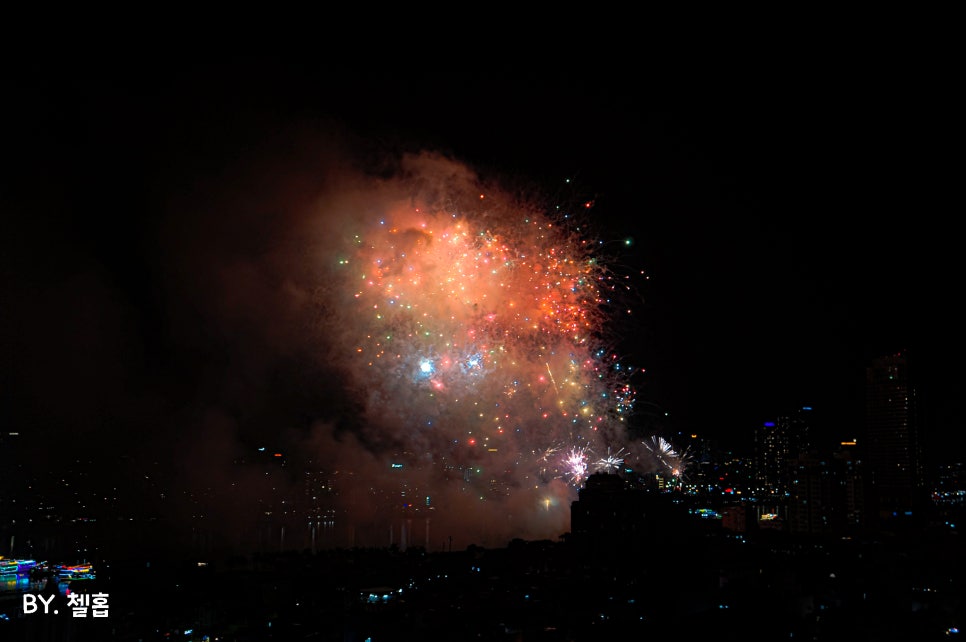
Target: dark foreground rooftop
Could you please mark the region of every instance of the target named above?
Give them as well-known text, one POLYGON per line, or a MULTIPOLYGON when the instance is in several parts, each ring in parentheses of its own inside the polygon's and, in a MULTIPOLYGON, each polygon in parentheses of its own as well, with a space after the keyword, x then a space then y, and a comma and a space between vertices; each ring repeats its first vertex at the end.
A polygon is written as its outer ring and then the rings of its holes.
POLYGON ((110 595, 110 615, 98 620, 22 613, 17 597, 7 596, 0 607, 0 640, 297 640, 386 642, 404 640, 542 640, 653 639, 657 636, 717 640, 951 640, 966 626, 966 554, 957 534, 924 531, 864 540, 803 538, 764 532, 751 537, 722 532, 693 530, 653 537, 625 550, 578 546, 572 541, 513 541, 500 550, 471 546, 462 551, 429 553, 420 548, 354 549, 160 561, 132 559, 100 561, 96 583, 74 587, 77 592, 105 591, 110 595))

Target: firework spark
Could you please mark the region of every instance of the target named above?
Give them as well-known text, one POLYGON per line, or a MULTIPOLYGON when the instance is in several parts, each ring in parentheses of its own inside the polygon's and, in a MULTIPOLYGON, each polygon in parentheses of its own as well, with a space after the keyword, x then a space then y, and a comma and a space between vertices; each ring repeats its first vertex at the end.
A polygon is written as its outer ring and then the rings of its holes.
POLYGON ((619 471, 624 461, 624 457, 622 455, 625 451, 624 447, 612 454, 608 447, 608 455, 597 460, 594 465, 598 471, 603 471, 607 472, 612 471, 619 471))
POLYGON ((363 442, 375 452, 387 453, 423 471, 427 488, 457 480, 464 496, 488 499, 533 493, 541 504, 553 479, 564 479, 577 486, 587 477, 587 452, 608 452, 594 467, 598 470, 619 469, 627 439, 625 422, 633 409, 636 392, 629 379, 634 371, 612 351, 608 330, 624 280, 615 278, 595 251, 600 247, 572 217, 516 201, 496 190, 483 191, 475 177, 462 176, 437 187, 373 201, 344 221, 331 254, 321 257, 326 278, 320 291, 325 308, 322 329, 334 363, 344 364, 346 391, 361 402, 363 442))
POLYGON ((685 472, 690 460, 687 451, 683 453, 678 453, 670 442, 663 437, 659 436, 653 436, 649 442, 642 442, 642 445, 649 450, 653 454, 664 469, 674 477, 681 478, 685 477, 685 472))
POLYGON ((581 449, 572 449, 564 459, 564 463, 566 468, 566 478, 575 485, 580 485, 587 477, 589 465, 585 452, 581 449))

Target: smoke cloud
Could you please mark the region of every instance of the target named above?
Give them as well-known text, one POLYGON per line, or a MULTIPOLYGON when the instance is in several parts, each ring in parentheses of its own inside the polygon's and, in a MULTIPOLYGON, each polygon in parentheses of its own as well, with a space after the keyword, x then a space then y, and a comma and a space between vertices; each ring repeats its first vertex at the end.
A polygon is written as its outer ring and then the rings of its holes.
POLYGON ((150 201, 129 242, 140 252, 138 275, 94 283, 101 299, 123 301, 107 310, 112 325, 88 324, 104 346, 123 336, 125 345, 103 350, 107 361, 90 358, 92 371, 114 366, 112 396, 95 429, 111 440, 133 482, 118 490, 162 517, 177 532, 165 541, 202 549, 265 550, 398 545, 440 549, 504 545, 513 538, 555 539, 570 529, 570 505, 586 475, 600 469, 654 469, 659 463, 645 443, 627 427, 635 405, 635 368, 615 352, 611 321, 620 312, 626 284, 610 270, 581 201, 550 198, 487 176, 442 152, 413 150, 374 151, 369 143, 318 127, 261 128, 211 152, 211 141, 194 141, 187 135, 160 142, 150 201))

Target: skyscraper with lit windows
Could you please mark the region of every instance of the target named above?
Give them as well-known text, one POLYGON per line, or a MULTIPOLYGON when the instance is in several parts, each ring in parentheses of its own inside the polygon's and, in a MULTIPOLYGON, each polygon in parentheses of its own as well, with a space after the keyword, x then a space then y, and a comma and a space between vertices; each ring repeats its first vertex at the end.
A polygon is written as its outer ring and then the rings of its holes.
POLYGON ((796 412, 783 415, 772 421, 767 421, 757 428, 754 435, 754 463, 755 493, 760 498, 784 498, 789 490, 789 465, 798 456, 807 452, 810 446, 811 407, 800 407, 796 412))
POLYGON ((880 521, 915 516, 924 504, 921 413, 913 363, 907 350, 875 358, 866 369, 866 406, 864 450, 869 474, 869 492, 880 521))

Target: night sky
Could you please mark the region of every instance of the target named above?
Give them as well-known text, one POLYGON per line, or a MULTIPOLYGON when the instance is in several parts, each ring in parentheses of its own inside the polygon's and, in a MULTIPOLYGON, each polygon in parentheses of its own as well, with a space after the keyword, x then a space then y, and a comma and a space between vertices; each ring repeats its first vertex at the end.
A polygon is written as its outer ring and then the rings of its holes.
POLYGON ((672 431, 744 443, 759 423, 806 404, 821 412, 827 443, 856 436, 862 418, 864 366, 870 358, 908 347, 921 364, 932 451, 956 460, 963 443, 958 198, 953 197, 954 156, 962 141, 959 103, 931 75, 893 69, 856 78, 846 69, 780 81, 767 74, 747 91, 712 88, 669 99, 640 69, 550 64, 430 69, 389 62, 379 69, 335 68, 309 57, 218 61, 89 59, 81 57, 25 65, 15 76, 5 104, 2 260, 3 427, 29 435, 56 459, 65 447, 112 453, 150 451, 161 463, 205 456, 199 442, 234 451, 275 439, 282 447, 317 420, 350 426, 338 417, 355 411, 331 384, 336 373, 297 336, 302 315, 271 314, 287 305, 279 275, 303 280, 305 239, 286 225, 303 222, 321 173, 427 150, 464 164, 482 176, 580 212, 605 248, 616 274, 627 275, 635 288, 609 329, 625 359, 647 370, 637 385, 638 406, 654 405, 670 413, 672 431), (268 256, 272 266, 264 279, 244 276, 268 256))

